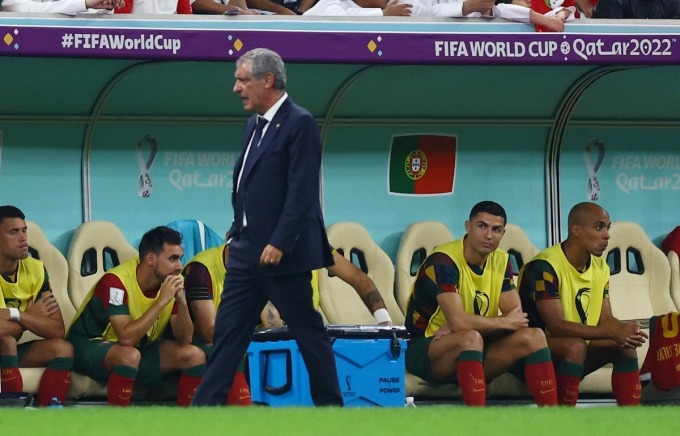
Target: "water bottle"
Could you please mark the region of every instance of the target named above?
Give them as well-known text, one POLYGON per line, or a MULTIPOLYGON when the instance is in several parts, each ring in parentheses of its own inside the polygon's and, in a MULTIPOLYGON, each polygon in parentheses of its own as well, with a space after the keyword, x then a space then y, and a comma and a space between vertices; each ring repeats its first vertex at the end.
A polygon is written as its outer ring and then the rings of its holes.
POLYGON ((59 409, 63 408, 63 404, 59 401, 57 397, 52 397, 51 401, 50 402, 47 406, 47 408, 54 409, 59 409))

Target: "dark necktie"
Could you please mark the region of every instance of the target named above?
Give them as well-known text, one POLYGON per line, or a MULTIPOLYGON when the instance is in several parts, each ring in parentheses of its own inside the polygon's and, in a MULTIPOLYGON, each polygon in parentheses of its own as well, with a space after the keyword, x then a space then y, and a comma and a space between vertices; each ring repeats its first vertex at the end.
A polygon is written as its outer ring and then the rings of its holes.
POLYGON ((251 145, 255 145, 259 147, 262 137, 263 130, 266 125, 267 125, 268 121, 267 119, 261 116, 258 116, 256 128, 253 137, 251 145))
POLYGON ((262 137, 264 127, 268 124, 268 120, 258 114, 257 119, 256 128, 247 149, 245 159, 238 177, 237 186, 237 192, 240 185, 242 175, 251 167, 254 160, 253 154, 254 146, 255 148, 259 147, 262 137))

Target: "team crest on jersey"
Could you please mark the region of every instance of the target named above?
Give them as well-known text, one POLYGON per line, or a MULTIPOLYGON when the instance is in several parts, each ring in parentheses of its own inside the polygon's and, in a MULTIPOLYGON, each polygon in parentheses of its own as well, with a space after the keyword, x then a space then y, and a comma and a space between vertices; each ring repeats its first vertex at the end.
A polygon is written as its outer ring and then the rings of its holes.
POLYGON ((413 180, 417 180, 423 177, 427 169, 427 156, 421 150, 415 150, 410 152, 407 156, 405 160, 405 171, 408 177, 413 180))

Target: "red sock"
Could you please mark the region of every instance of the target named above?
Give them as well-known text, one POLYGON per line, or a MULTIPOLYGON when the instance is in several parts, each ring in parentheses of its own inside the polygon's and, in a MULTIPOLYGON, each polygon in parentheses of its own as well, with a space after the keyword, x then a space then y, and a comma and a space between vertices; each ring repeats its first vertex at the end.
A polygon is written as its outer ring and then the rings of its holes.
POLYGON ((50 402, 52 398, 56 397, 59 401, 63 403, 67 396, 71 383, 71 370, 66 370, 46 368, 41 378, 38 391, 38 406, 47 406, 50 402))
POLYGON ((229 405, 235 405, 248 406, 252 404, 251 392, 244 373, 241 371, 237 371, 230 391, 228 396, 227 403, 229 405))
POLYGON ((641 387, 639 371, 633 372, 612 372, 612 387, 618 406, 636 406, 640 404, 641 400, 641 387))
POLYGON ((554 368, 548 348, 544 348, 527 356, 525 360, 525 369, 524 374, 527 385, 538 406, 558 405, 557 386, 554 368))
POLYGON ((23 392, 23 380, 19 370, 16 366, 14 367, 3 367, 1 370, 0 389, 4 392, 23 392))
POLYGON ((552 362, 546 362, 525 365, 525 377, 528 387, 538 406, 543 406, 558 405, 558 400, 557 383, 552 362))
POLYGON ((580 390, 579 387, 583 370, 583 366, 582 365, 570 362, 563 361, 556 367, 556 377, 558 392, 558 404, 568 406, 575 406, 578 400, 580 390))
POLYGON ((556 375, 558 390, 558 401, 560 405, 571 406, 575 406, 578 400, 580 391, 579 387, 581 378, 579 377, 570 376, 561 374, 556 375))
POLYGON ((184 373, 179 377, 177 396, 177 405, 183 407, 188 407, 191 403, 195 392, 202 379, 202 376, 197 377, 188 375, 184 373))
POLYGON ((130 403, 137 373, 137 369, 120 365, 122 366, 115 366, 109 378, 107 386, 107 403, 112 406, 128 406, 130 403))
POLYGON ((457 375, 458 381, 464 401, 467 406, 485 406, 486 392, 486 384, 482 362, 482 353, 478 351, 466 350, 460 354, 457 367, 457 375))

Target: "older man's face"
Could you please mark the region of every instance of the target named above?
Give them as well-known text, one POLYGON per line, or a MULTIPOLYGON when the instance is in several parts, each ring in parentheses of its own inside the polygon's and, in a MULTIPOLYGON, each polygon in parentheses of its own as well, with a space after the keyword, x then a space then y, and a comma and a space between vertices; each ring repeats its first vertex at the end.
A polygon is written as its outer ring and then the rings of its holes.
POLYGON ((252 112, 256 112, 262 115, 268 109, 266 97, 272 86, 273 80, 273 76, 270 72, 260 79, 254 77, 251 70, 252 66, 252 62, 245 62, 237 67, 235 74, 235 82, 233 90, 241 99, 245 110, 252 112))

